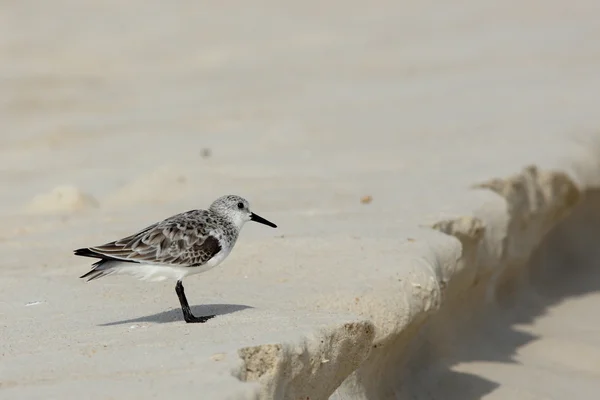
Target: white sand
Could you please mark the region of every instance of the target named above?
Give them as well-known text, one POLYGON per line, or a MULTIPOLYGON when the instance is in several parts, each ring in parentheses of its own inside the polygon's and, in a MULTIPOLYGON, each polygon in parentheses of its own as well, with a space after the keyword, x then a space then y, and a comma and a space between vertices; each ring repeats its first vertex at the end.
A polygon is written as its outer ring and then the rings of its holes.
POLYGON ((600 7, 597 1, 487 2, 296 1, 207 2, 28 0, 3 4, 0 16, 0 250, 0 398, 76 398, 327 399, 585 399, 600 393, 600 341, 598 254, 593 243, 597 197, 585 198, 600 180, 600 159, 594 139, 599 128, 600 58, 600 7), (250 224, 223 266, 184 282, 195 314, 216 313, 220 316, 203 325, 183 324, 173 283, 146 283, 115 276, 87 284, 77 278, 89 269, 89 261, 72 256, 72 249, 115 239, 177 212, 205 206, 226 192, 247 196, 256 212, 280 225, 277 230, 250 224), (529 261, 539 243, 546 252, 529 261), (359 202, 366 195, 373 196, 370 205, 359 202), (474 190, 471 185, 484 182, 487 188, 474 190), (556 238, 544 239, 554 227, 556 238))

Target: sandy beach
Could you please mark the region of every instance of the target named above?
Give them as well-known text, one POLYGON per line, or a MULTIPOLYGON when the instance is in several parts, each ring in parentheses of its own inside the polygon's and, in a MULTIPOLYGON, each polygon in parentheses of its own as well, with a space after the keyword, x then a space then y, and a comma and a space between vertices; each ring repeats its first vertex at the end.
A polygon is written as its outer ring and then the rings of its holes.
POLYGON ((29 0, 3 3, 0 14, 0 250, 0 399, 138 399, 175 397, 180 399, 427 400, 574 400, 594 398, 600 391, 600 255, 595 244, 600 227, 600 112, 600 6, 597 1, 454 2, 328 1, 203 2, 29 0), (113 241, 181 211, 206 207, 224 193, 247 197, 254 211, 279 225, 277 229, 247 223, 231 255, 217 268, 184 281, 194 314, 218 314, 206 324, 184 324, 173 282, 148 283, 117 275, 86 283, 78 277, 90 270, 90 261, 73 255, 73 249, 113 241))

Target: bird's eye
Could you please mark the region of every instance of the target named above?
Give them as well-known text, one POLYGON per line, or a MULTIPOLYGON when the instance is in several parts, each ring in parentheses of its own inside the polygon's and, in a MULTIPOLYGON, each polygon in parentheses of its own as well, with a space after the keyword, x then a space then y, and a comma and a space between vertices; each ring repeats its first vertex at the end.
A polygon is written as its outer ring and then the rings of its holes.
POLYGON ((243 209, 244 208, 244 204, 241 202, 240 201, 237 205, 237 206, 239 209, 243 209))

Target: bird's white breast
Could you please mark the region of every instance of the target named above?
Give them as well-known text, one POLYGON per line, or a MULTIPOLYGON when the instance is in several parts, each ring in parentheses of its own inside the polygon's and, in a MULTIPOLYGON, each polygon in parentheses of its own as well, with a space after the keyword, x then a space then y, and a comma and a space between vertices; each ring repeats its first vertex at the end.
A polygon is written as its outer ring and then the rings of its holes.
POLYGON ((176 280, 180 280, 187 276, 205 272, 217 266, 229 255, 231 248, 226 246, 206 263, 202 265, 193 267, 185 266, 171 266, 151 264, 120 262, 111 268, 114 273, 129 275, 141 280, 155 282, 161 281, 169 279, 176 280))

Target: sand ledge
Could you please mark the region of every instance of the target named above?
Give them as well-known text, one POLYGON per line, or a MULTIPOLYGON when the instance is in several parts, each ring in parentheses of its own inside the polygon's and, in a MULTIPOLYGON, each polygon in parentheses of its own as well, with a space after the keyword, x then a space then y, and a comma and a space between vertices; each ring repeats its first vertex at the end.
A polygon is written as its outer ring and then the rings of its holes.
MULTIPOLYGON (((435 355, 443 356, 443 343, 449 342, 442 332, 455 331, 464 320, 452 320, 458 314, 473 313, 498 301, 498 297, 515 293, 497 293, 520 281, 529 258, 551 229, 577 206, 584 195, 568 175, 562 172, 540 170, 534 166, 529 166, 520 173, 504 179, 495 179, 474 186, 479 189, 488 189, 502 197, 506 204, 506 209, 497 209, 498 215, 475 215, 437 222, 431 227, 455 238, 460 243, 461 253, 454 264, 445 264, 443 269, 432 265, 430 271, 439 286, 424 298, 419 284, 413 286, 411 310, 417 310, 408 319, 399 317, 400 324, 390 324, 381 320, 382 314, 375 310, 360 323, 361 329, 348 329, 348 323, 332 327, 324 334, 328 346, 306 340, 299 351, 290 350, 298 345, 293 343, 269 344, 240 349, 238 354, 245 361, 237 375, 243 381, 258 381, 261 385, 261 398, 269 399, 282 398, 326 399, 333 394, 333 398, 355 399, 390 398, 411 390, 409 385, 403 385, 400 371, 413 374, 435 355), (430 355, 419 354, 416 358, 415 352, 424 352, 430 355), (423 343, 431 348, 422 350, 423 343)), ((448 259, 453 254, 440 254, 439 259, 448 259)))

